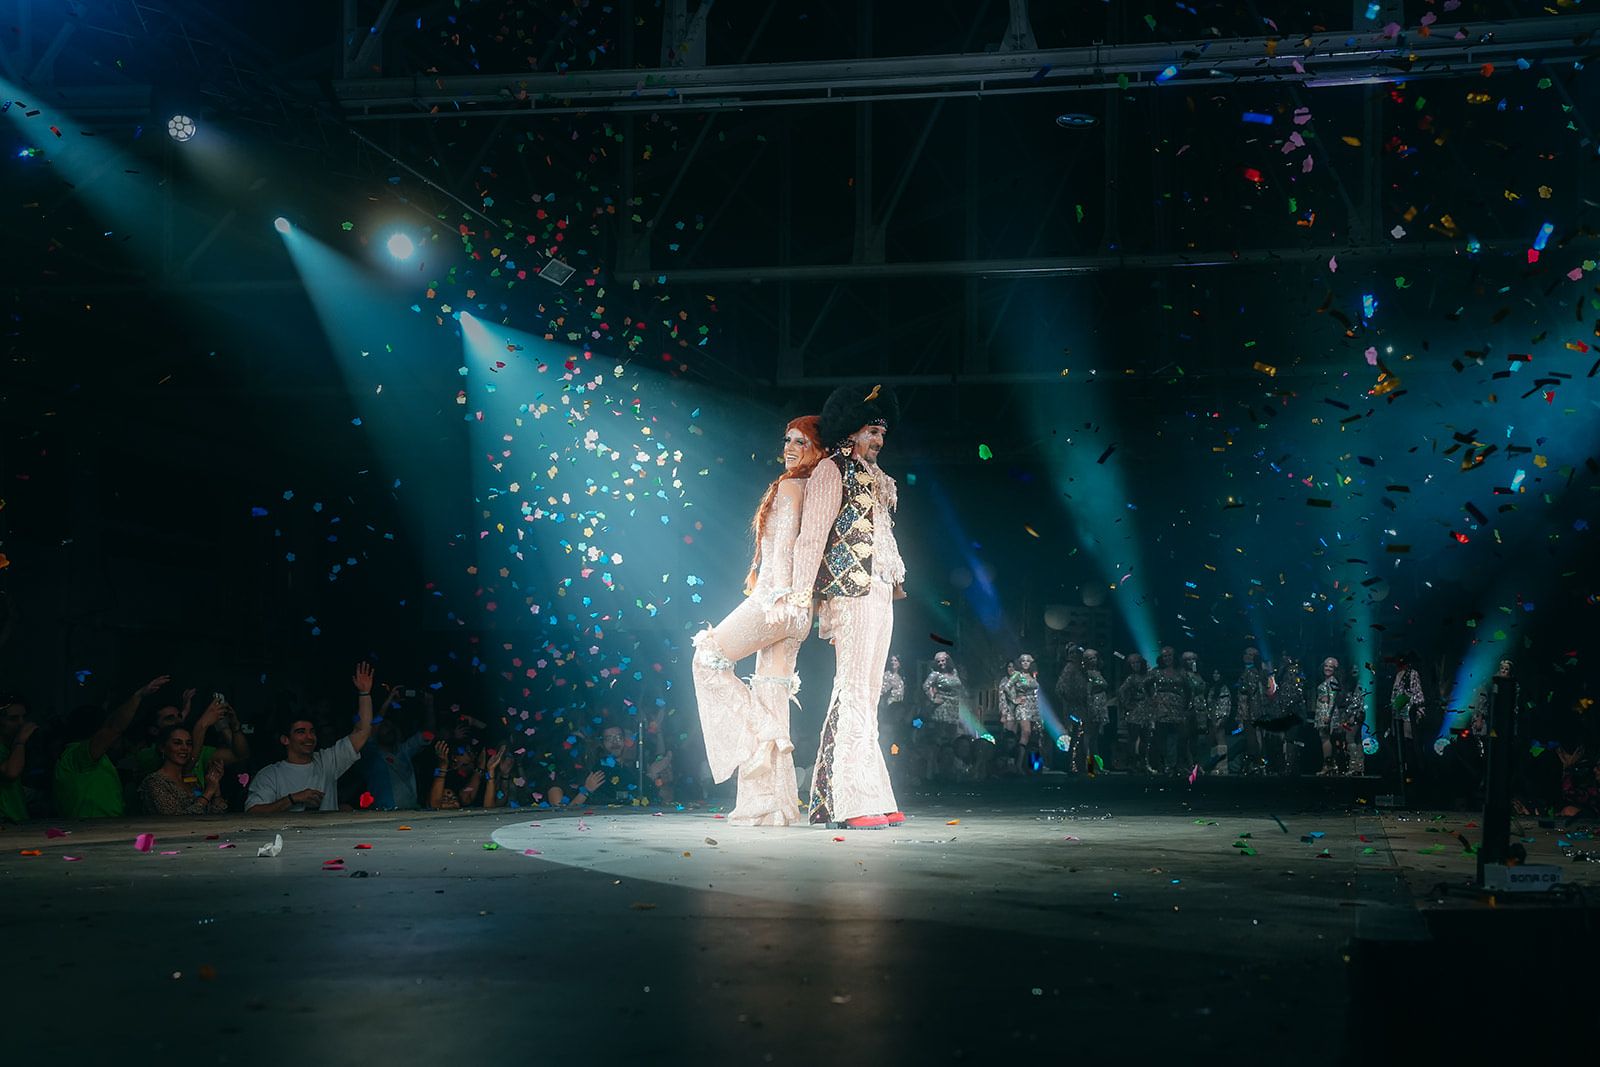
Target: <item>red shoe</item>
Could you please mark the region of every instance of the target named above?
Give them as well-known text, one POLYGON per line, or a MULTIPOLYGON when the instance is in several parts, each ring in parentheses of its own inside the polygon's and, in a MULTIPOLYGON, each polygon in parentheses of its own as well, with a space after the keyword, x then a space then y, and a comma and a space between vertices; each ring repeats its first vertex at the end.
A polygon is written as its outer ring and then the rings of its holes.
POLYGON ((842 827, 846 829, 852 829, 865 830, 886 828, 889 824, 889 820, 883 815, 867 815, 843 820, 842 827))
POLYGON ((898 826, 904 824, 906 820, 904 813, 899 811, 896 811, 885 814, 886 823, 891 826, 898 826))

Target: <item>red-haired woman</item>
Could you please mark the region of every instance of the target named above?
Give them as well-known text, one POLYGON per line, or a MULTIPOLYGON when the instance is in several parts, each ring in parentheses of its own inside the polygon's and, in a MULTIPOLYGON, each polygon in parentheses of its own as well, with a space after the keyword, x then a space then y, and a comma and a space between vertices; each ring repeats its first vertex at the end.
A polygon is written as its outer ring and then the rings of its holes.
POLYGON ((789 703, 800 688, 794 670, 797 651, 809 628, 809 612, 790 603, 793 545, 799 529, 806 478, 824 454, 817 435, 817 416, 803 416, 787 424, 783 445, 784 472, 767 488, 751 522, 756 545, 743 600, 726 619, 696 634, 692 672, 710 769, 717 783, 738 773, 737 802, 728 819, 733 824, 789 826, 802 823, 789 724, 789 703), (754 653, 756 670, 749 684, 737 677, 735 663, 754 653))

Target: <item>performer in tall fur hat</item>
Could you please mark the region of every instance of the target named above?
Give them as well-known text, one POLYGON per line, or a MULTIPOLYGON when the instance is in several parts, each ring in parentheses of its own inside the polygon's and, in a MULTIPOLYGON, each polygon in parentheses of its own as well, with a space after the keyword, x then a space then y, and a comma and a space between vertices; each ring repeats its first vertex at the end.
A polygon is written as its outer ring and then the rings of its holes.
POLYGON ((844 386, 830 394, 820 416, 819 435, 828 453, 807 481, 793 569, 796 603, 818 601, 819 634, 834 646, 836 669, 812 784, 809 821, 856 829, 878 829, 905 821, 895 801, 879 738, 878 695, 893 630, 893 601, 902 597, 905 571, 893 532, 893 514, 897 503, 895 482, 877 466, 887 434, 899 419, 898 404, 892 392, 879 386, 844 386), (815 579, 804 589, 805 574, 815 579))

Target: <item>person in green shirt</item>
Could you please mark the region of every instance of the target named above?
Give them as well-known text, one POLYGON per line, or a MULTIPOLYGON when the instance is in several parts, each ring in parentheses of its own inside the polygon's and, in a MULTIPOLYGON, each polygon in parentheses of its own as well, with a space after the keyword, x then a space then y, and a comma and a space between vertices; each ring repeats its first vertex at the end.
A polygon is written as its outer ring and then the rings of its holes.
POLYGON ((70 734, 74 739, 64 748, 57 761, 54 773, 54 800, 57 814, 66 819, 80 819, 122 816, 125 808, 121 779, 107 752, 123 737, 144 699, 169 684, 170 676, 160 676, 138 689, 101 721, 101 709, 93 707, 80 708, 70 717, 70 734))
POLYGON ((26 744, 36 729, 38 724, 27 720, 27 706, 23 701, 10 697, 0 697, 0 820, 15 822, 27 821, 28 813, 21 781, 26 765, 26 744))

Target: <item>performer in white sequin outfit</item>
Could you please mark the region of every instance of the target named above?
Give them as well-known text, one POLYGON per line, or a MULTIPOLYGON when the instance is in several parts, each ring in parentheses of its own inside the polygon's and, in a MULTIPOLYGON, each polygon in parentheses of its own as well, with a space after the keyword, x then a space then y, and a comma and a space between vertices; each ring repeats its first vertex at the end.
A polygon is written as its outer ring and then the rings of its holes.
POLYGON ((886 433, 899 414, 893 394, 879 387, 846 386, 834 391, 823 406, 819 437, 832 451, 814 470, 807 485, 794 564, 796 606, 810 606, 813 589, 818 600, 819 634, 834 645, 836 668, 812 782, 809 820, 857 829, 875 829, 905 821, 896 804, 879 738, 878 698, 893 629, 893 600, 903 597, 904 568, 893 533, 893 512, 897 503, 895 483, 876 464, 886 433), (812 588, 801 590, 806 576, 812 576, 812 588))
POLYGON ((817 434, 817 416, 806 416, 792 421, 786 429, 783 450, 785 473, 768 487, 752 524, 758 542, 744 600, 721 622, 695 635, 692 674, 711 774, 718 783, 738 773, 737 802, 727 821, 740 825, 795 825, 801 821, 788 706, 800 688, 794 669, 796 654, 809 629, 809 575, 793 581, 792 566, 807 478, 822 454, 817 434), (754 653, 756 670, 748 683, 737 676, 734 664, 754 653), (804 607, 789 597, 797 585, 807 593, 804 607))

